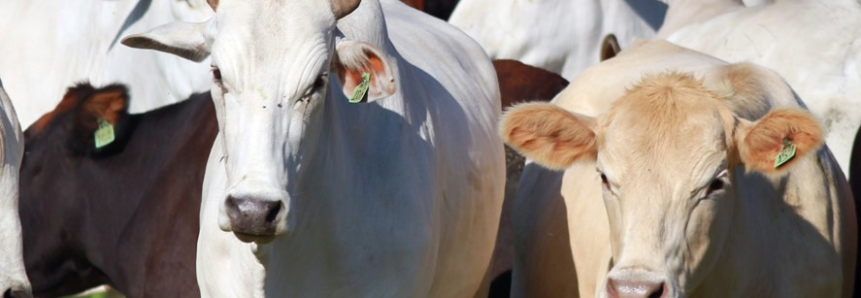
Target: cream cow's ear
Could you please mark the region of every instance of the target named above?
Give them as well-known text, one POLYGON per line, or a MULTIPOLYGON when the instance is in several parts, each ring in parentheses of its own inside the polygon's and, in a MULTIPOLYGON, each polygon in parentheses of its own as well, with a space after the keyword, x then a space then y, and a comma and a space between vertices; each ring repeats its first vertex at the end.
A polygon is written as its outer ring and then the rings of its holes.
POLYGON ((500 132, 504 141, 516 150, 541 165, 550 169, 561 170, 566 168, 579 161, 590 161, 595 160, 597 153, 597 142, 594 130, 595 125, 593 120, 586 117, 577 116, 553 104, 547 103, 525 103, 513 107, 503 115, 500 126, 500 132))
POLYGON ((808 113, 802 110, 793 108, 785 108, 772 111, 756 122, 741 121, 737 130, 736 140, 741 160, 749 170, 754 170, 766 173, 778 173, 790 168, 798 160, 808 154, 817 150, 823 143, 822 131, 817 121, 808 113))
POLYGON ((214 18, 202 23, 179 22, 175 22, 160 26, 144 33, 130 35, 123 38, 121 43, 132 48, 149 49, 170 53, 196 62, 202 61, 210 55, 213 39, 210 31, 214 28, 214 18))
POLYGON ((375 47, 365 42, 349 41, 343 41, 337 45, 337 58, 335 67, 345 95, 353 102, 370 102, 393 95, 397 89, 395 79, 386 56, 375 47))

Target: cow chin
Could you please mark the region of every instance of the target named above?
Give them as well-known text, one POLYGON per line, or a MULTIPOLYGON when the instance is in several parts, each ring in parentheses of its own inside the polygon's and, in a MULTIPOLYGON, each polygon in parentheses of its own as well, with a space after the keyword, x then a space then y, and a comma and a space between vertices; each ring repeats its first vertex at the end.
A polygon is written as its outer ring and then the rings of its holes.
POLYGON ((242 242, 253 242, 261 244, 269 243, 278 237, 288 234, 291 227, 289 220, 289 214, 290 198, 287 192, 270 188, 253 187, 249 188, 240 187, 229 190, 219 213, 218 223, 220 228, 226 232, 232 232, 242 242))

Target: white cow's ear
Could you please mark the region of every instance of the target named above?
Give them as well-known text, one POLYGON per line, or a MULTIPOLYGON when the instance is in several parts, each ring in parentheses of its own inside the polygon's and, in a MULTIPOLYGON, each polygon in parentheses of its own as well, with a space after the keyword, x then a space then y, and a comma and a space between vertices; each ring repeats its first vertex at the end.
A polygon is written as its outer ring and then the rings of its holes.
POLYGON ((122 39, 121 43, 130 47, 144 49, 150 49, 170 53, 196 62, 200 62, 209 56, 212 42, 211 35, 209 31, 212 27, 214 19, 200 23, 178 22, 171 23, 157 27, 147 32, 138 34, 129 35, 122 39))
POLYGON ((378 49, 368 43, 352 41, 343 41, 338 44, 335 67, 345 95, 349 98, 364 102, 369 102, 387 97, 394 94, 398 88, 387 58, 378 49), (360 92, 366 87, 366 92, 360 92), (361 91, 356 92, 357 88, 361 91))
POLYGON ((596 159, 597 153, 597 139, 594 131, 595 123, 593 119, 583 116, 578 116, 550 103, 525 103, 513 107, 503 115, 500 125, 500 132, 503 140, 513 148, 543 166, 551 169, 560 170, 564 169, 579 161, 592 161, 596 159))
POLYGON ((742 120, 737 129, 736 136, 740 159, 746 166, 748 170, 753 170, 765 173, 778 173, 792 167, 794 163, 808 154, 817 150, 823 143, 822 131, 817 121, 808 113, 799 109, 786 108, 772 111, 756 122, 750 122, 742 120))

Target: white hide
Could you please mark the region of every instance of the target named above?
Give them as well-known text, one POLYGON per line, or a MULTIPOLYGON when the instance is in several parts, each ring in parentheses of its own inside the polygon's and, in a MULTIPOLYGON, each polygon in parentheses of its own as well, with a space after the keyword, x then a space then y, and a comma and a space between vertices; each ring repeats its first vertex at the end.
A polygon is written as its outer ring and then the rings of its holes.
MULTIPOLYGON (((685 289, 684 297, 848 297, 846 292, 839 296, 842 287, 851 286, 853 280, 843 281, 848 272, 854 272, 854 266, 849 264, 854 258, 854 211, 847 186, 827 148, 823 148, 792 169, 789 178, 778 176, 769 179, 758 173, 746 173, 744 168, 735 169, 734 187, 739 191, 732 212, 730 235, 720 242, 716 239, 709 244, 721 248, 720 257, 696 289, 685 289)), ((513 274, 512 297, 563 297, 558 295, 543 296, 534 294, 541 282, 555 278, 553 271, 541 270, 549 265, 527 256, 541 255, 545 259, 566 260, 560 253, 570 253, 574 264, 562 264, 573 268, 577 272, 568 278, 576 279, 577 292, 564 297, 605 297, 606 277, 612 266, 611 232, 602 194, 602 188, 595 162, 579 162, 562 172, 548 170, 530 162, 525 167, 512 210, 515 251, 513 274), (568 251, 542 249, 559 237, 547 233, 559 224, 566 226, 569 238, 568 251), (552 213, 550 208, 564 208, 566 212, 552 213), (538 221, 533 218, 556 214, 538 221)), ((701 78, 708 78, 728 63, 713 57, 679 47, 663 41, 657 41, 631 47, 615 57, 587 70, 551 101, 566 110, 595 118, 608 111, 611 105, 646 74, 667 71, 690 72, 701 78)), ((759 86, 773 92, 767 100, 772 107, 800 107, 801 103, 778 76, 762 77, 764 83, 759 86)))
POLYGON ((25 272, 22 250, 22 237, 20 221, 18 214, 18 204, 19 194, 18 187, 19 171, 23 156, 24 144, 23 136, 12 104, 3 87, 4 83, 0 82, 0 131, 0 144, 2 144, 2 152, 0 152, 0 296, 9 290, 13 291, 13 298, 30 297, 31 287, 25 272))
MULTIPOLYGON (((247 2, 221 0, 213 33, 212 57, 227 92, 212 88, 221 130, 213 147, 205 178, 197 259, 198 279, 203 297, 247 298, 278 297, 411 297, 470 298, 480 292, 492 255, 502 202, 505 177, 503 146, 495 131, 500 109, 498 85, 491 62, 475 42, 455 28, 393 0, 364 0, 356 11, 337 21, 337 32, 311 27, 333 21, 331 12, 320 14, 321 1, 295 0, 255 13, 259 7, 247 2), (348 104, 333 65, 325 90, 298 98, 330 61, 313 51, 339 50, 353 41, 361 41, 377 49, 388 62, 396 88, 394 95, 359 104, 348 104), (233 223, 224 214, 226 196, 247 193, 286 203, 286 226, 273 241, 242 243, 230 230, 233 223), (251 45, 241 40, 256 30, 242 25, 264 20, 286 22, 273 25, 251 45), (298 13, 272 18, 271 12, 280 10, 298 13), (344 40, 336 36, 327 47, 325 39, 343 32, 344 40), (275 51, 281 55, 260 56, 275 51), (275 31, 292 37, 275 36, 275 31)), ((136 47, 149 35, 143 34, 123 41, 136 47)))
MULTIPOLYGON (((635 39, 647 39, 654 36, 656 30, 624 0, 462 0, 455 9, 448 22, 461 29, 479 42, 492 59, 512 59, 559 74, 571 81, 582 71, 600 61, 600 51, 604 37, 611 33, 615 34, 622 48, 629 46, 635 39)), ((649 21, 655 23, 662 19, 666 6, 655 0, 632 0, 637 2, 638 9, 657 21, 649 21)))
POLYGON ((89 81, 96 86, 119 82, 129 85, 132 98, 130 112, 137 113, 186 99, 192 93, 206 91, 210 86, 209 77, 205 74, 210 62, 193 63, 180 58, 151 51, 139 51, 119 45, 118 36, 140 31, 172 21, 195 21, 204 20, 212 15, 212 9, 202 0, 90 0, 70 1, 34 0, 20 1, 0 1, 0 38, 6 46, 0 47, 0 75, 5 81, 7 91, 14 100, 20 121, 26 127, 56 106, 67 88, 81 81, 89 81))
POLYGON ((747 8, 730 12, 699 23, 683 27, 670 35, 668 41, 703 52, 730 62, 753 62, 775 70, 786 80, 804 101, 808 108, 821 122, 826 133, 826 142, 847 177, 854 137, 861 123, 861 83, 861 4, 854 0, 817 1, 813 0, 782 1, 769 5, 747 8))

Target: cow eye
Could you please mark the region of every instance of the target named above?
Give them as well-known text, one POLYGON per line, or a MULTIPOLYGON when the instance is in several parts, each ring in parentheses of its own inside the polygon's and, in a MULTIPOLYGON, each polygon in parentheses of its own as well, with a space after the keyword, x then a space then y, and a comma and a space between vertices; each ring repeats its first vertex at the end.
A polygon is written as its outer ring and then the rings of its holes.
POLYGON ((313 91, 315 92, 319 90, 320 88, 324 87, 326 83, 326 79, 328 78, 328 73, 323 73, 316 79, 312 87, 313 91))
POLYGON ((709 185, 706 192, 706 197, 707 197, 714 193, 724 190, 725 186, 725 182, 720 178, 715 178, 709 185))
POLYGON ((602 182, 603 187, 606 189, 610 189, 610 185, 609 184, 608 179, 604 173, 600 173, 600 177, 602 182))
POLYGON ((216 66, 211 66, 211 70, 213 77, 214 80, 218 82, 220 82, 222 79, 221 73, 219 68, 216 66))
POLYGON ((324 73, 319 76, 316 79, 312 85, 308 89, 302 97, 303 100, 307 100, 310 96, 317 92, 326 85, 326 80, 328 77, 328 73, 324 73))
POLYGON ((325 86, 326 86, 326 79, 330 78, 329 77, 329 74, 324 72, 315 80, 313 86, 312 84, 310 89, 309 87, 308 90, 303 97, 307 97, 310 96, 318 91, 325 86))

